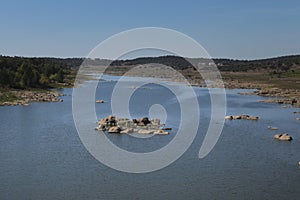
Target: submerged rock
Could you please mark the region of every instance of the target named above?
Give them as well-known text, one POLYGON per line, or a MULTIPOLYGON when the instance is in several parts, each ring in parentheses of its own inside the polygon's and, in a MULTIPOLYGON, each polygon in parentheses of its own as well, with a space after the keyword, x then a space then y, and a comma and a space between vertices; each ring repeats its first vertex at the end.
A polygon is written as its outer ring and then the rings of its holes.
POLYGON ((269 126, 268 125, 268 129, 273 130, 278 130, 280 128, 269 126))

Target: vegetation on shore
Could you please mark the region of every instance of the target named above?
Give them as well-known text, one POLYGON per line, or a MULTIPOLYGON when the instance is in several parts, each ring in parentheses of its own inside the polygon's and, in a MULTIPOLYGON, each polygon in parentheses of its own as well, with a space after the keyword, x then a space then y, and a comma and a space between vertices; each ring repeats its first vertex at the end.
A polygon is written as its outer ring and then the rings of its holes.
POLYGON ((59 84, 71 83, 69 77, 74 66, 80 66, 80 59, 67 59, 45 58, 32 58, 16 57, 0 56, 0 84, 2 88, 25 89, 36 88, 43 89, 56 88, 58 83, 59 84))
MULTIPOLYGON (((255 60, 212 59, 194 58, 184 58, 173 56, 147 57, 128 60, 120 60, 114 61, 99 59, 67 58, 34 58, 18 57, 0 56, 0 102, 10 101, 14 101, 19 98, 9 91, 15 90, 43 91, 53 88, 72 87, 78 69, 81 64, 96 66, 109 66, 104 73, 115 75, 122 75, 129 70, 138 65, 154 63, 170 66, 181 73, 191 82, 199 85, 203 83, 202 76, 191 66, 200 63, 204 65, 216 64, 221 73, 226 87, 233 88, 233 87, 242 88, 253 88, 258 86, 262 86, 266 88, 278 88, 283 89, 300 90, 300 60, 300 55, 293 55, 274 58, 255 60)), ((161 74, 167 77, 169 74, 161 74)), ((300 100, 300 93, 298 96, 300 100)))
MULTIPOLYGON (((72 86, 75 74, 76 74, 76 66, 79 66, 82 60, 83 59, 74 59, 40 58, 11 57, 7 56, 0 56, 0 104, 4 105, 9 102, 22 104, 19 102, 28 103, 31 99, 35 99, 32 95, 37 93, 41 94, 46 93, 49 89, 65 87, 72 86), (23 92, 25 91, 32 91, 30 92, 23 92)), ((44 99, 40 98, 39 100, 41 101, 44 99)), ((52 99, 56 101, 58 100, 52 99)))

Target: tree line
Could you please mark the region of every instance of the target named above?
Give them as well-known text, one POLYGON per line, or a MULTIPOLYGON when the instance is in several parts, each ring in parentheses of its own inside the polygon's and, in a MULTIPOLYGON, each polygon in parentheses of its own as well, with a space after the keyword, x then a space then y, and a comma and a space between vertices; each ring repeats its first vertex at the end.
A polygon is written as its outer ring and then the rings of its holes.
POLYGON ((69 59, 43 58, 30 58, 18 57, 0 56, 0 86, 5 87, 22 89, 31 88, 49 88, 56 83, 65 83, 65 76, 69 74, 73 66, 80 66, 81 61, 77 59, 69 59))
POLYGON ((191 67, 196 64, 200 63, 210 65, 212 61, 216 64, 220 71, 230 71, 235 72, 255 70, 266 70, 273 74, 277 74, 288 71, 293 72, 294 68, 300 67, 300 55, 286 56, 266 59, 254 60, 213 59, 197 58, 184 58, 170 55, 157 57, 144 57, 127 60, 117 60, 113 61, 104 59, 62 58, 49 58, 45 57, 39 58, 13 57, 5 56, 0 56, 0 86, 5 87, 25 89, 28 88, 49 88, 57 83, 62 83, 66 82, 66 78, 72 71, 76 72, 80 65, 109 65, 116 70, 123 66, 138 65, 153 63, 157 63, 173 67, 176 70, 184 70, 191 67))
POLYGON ((229 71, 236 72, 256 70, 283 71, 287 71, 292 69, 292 68, 300 66, 300 55, 295 55, 264 59, 254 60, 245 60, 223 59, 215 58, 211 59, 201 58, 185 58, 176 56, 166 55, 168 56, 152 57, 147 57, 139 58, 128 60, 116 60, 111 63, 112 66, 121 66, 140 65, 152 63, 156 63, 165 65, 170 66, 178 70, 183 70, 188 68, 199 63, 206 63, 209 67, 209 63, 214 63, 218 67, 220 71, 229 71))

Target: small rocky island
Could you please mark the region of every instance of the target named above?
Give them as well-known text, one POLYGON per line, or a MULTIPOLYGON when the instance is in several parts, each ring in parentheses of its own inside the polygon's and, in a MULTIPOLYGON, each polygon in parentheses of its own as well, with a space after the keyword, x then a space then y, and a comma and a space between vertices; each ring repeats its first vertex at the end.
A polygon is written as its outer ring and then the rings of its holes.
POLYGON ((171 130, 171 128, 163 128, 164 126, 165 125, 160 123, 160 119, 155 119, 149 120, 149 118, 148 117, 144 117, 139 119, 132 119, 132 120, 125 118, 119 118, 110 115, 109 117, 103 118, 98 121, 98 127, 94 129, 101 131, 107 131, 108 133, 127 134, 133 133, 144 134, 153 134, 166 135, 170 133, 165 130, 171 130))
POLYGON ((246 120, 257 120, 260 118, 257 116, 251 116, 244 114, 242 115, 230 115, 225 117, 226 120, 237 120, 241 119, 246 120))

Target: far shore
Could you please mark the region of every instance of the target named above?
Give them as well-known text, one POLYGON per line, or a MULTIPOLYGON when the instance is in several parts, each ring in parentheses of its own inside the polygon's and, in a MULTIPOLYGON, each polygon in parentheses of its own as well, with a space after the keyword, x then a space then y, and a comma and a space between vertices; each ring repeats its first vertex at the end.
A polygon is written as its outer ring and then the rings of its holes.
MULTIPOLYGON (((263 102, 283 104, 291 105, 295 107, 300 107, 300 97, 299 99, 300 91, 297 89, 292 89, 279 88, 271 84, 265 83, 254 83, 242 80, 243 79, 229 79, 226 75, 222 82, 217 83, 210 86, 211 87, 220 87, 228 89, 251 89, 256 91, 252 92, 240 93, 242 95, 257 95, 267 97, 271 97, 261 101, 263 102)), ((8 90, 0 92, 1 98, 0 106, 14 106, 19 105, 28 106, 32 102, 63 102, 59 97, 63 95, 56 90, 24 90, 8 89, 8 90)), ((202 79, 196 79, 192 80, 188 80, 191 85, 201 87, 207 87, 202 79)), ((159 79, 160 78, 174 82, 183 82, 183 80, 175 77, 171 77, 160 73, 159 79)), ((120 76, 125 75, 120 72, 115 72, 111 73, 111 72, 105 74, 110 75, 120 76)), ((151 74, 143 74, 143 77, 158 77, 151 74)), ((128 76, 137 76, 134 74, 125 74, 128 76)))
MULTIPOLYGON (((265 75, 262 73, 254 73, 248 72, 244 73, 236 72, 221 72, 222 80, 218 82, 206 85, 204 81, 199 73, 194 73, 195 75, 191 76, 190 70, 183 70, 179 72, 188 78, 186 79, 192 86, 205 87, 232 89, 248 89, 255 90, 254 92, 240 93, 242 95, 255 95, 267 97, 271 97, 261 101, 262 102, 284 104, 290 105, 296 107, 300 107, 300 90, 296 84, 296 81, 284 79, 273 80, 271 81, 262 79, 265 75)), ((168 74, 161 70, 156 74, 150 74, 138 72, 137 73, 133 72, 125 74, 121 71, 108 70, 107 74, 111 75, 120 76, 126 75, 127 76, 140 76, 141 74, 145 77, 153 77, 168 80, 174 82, 184 82, 183 78, 172 74, 168 74)))

